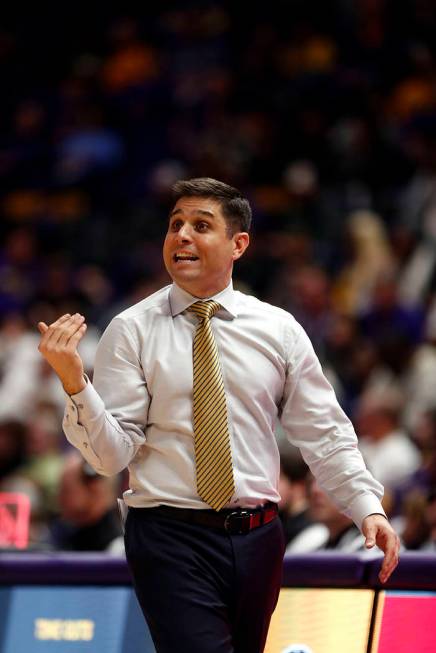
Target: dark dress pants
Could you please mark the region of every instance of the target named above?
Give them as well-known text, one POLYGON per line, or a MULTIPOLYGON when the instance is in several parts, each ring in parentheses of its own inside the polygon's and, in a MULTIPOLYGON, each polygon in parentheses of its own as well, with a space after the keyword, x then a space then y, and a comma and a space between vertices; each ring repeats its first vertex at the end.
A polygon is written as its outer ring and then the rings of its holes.
POLYGON ((179 521, 157 514, 148 509, 130 509, 127 517, 125 537, 127 559, 132 576, 136 593, 158 653, 261 653, 264 648, 270 619, 276 604, 281 585, 284 540, 281 522, 277 519, 246 534, 233 535, 201 525, 179 521))

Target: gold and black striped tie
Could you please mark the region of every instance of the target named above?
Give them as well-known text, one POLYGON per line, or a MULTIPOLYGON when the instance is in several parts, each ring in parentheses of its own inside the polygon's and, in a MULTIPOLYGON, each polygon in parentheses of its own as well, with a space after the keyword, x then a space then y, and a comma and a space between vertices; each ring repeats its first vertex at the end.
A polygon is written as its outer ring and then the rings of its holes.
POLYGON ((197 302, 189 307, 190 311, 196 314, 199 320, 193 343, 193 368, 194 372, 193 395, 193 414, 197 484, 198 495, 209 505, 218 511, 228 502, 235 490, 227 414, 226 399, 218 352, 210 321, 221 307, 217 302, 211 300, 197 302))

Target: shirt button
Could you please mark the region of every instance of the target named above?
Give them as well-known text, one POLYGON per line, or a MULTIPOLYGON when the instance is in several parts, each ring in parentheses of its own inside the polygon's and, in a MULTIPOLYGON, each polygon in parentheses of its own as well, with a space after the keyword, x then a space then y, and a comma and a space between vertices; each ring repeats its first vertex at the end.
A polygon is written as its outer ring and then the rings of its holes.
POLYGON ((87 442, 83 442, 83 445, 86 449, 88 447, 88 443, 87 442))
POLYGON ((80 409, 83 409, 83 404, 79 404, 76 406, 80 409))

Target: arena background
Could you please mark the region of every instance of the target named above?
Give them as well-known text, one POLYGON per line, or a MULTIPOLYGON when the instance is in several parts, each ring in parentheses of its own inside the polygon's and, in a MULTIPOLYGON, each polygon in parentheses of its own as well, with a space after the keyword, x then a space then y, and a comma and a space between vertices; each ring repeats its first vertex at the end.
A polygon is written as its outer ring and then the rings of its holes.
MULTIPOLYGON (((14 7, 3 10, 0 25, 0 182, 0 545, 6 553, 18 550, 28 553, 86 549, 89 544, 72 539, 64 521, 77 485, 98 483, 86 466, 73 478, 71 452, 60 430, 64 398, 59 384, 39 356, 36 323, 69 312, 83 312, 90 327, 81 351, 90 375, 98 337, 116 313, 169 282, 160 259, 171 185, 176 179, 210 175, 241 188, 253 206, 254 220, 252 244, 235 269, 236 286, 291 311, 307 330, 343 408, 353 421, 367 462, 386 487, 385 508, 402 535, 403 548, 425 553, 434 550, 436 538, 436 127, 436 8, 431 0, 304 0, 241 3, 203 2, 164 2, 129 11, 89 6, 14 7)), ((121 493, 127 480, 123 475, 101 488, 102 505, 121 493)), ((385 610, 394 610, 387 594, 385 610)))

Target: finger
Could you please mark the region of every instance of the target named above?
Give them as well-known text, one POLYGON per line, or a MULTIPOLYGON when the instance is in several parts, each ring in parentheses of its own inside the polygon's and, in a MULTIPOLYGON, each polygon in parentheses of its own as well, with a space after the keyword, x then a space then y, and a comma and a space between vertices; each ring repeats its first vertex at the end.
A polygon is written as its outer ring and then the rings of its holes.
POLYGON ((395 564, 385 565, 383 564, 381 570, 379 574, 379 579, 382 584, 386 583, 392 574, 395 569, 397 565, 396 562, 395 564))
POLYGON ((68 325, 64 325, 60 330, 61 331, 60 336, 56 342, 57 346, 62 347, 66 347, 69 343, 70 339, 77 331, 83 323, 85 318, 79 314, 75 314, 72 319, 72 320, 68 325))
POLYGON ((60 338, 62 337, 66 330, 70 329, 75 323, 75 315, 67 315, 69 316, 64 316, 55 322, 56 323, 51 324, 46 335, 45 341, 45 345, 51 348, 53 348, 57 345, 60 338))
POLYGON ((379 578, 382 583, 385 583, 391 575, 395 569, 398 563, 399 555, 399 541, 396 535, 392 536, 394 537, 390 537, 386 544, 384 560, 383 561, 381 570, 379 574, 379 578))
POLYGON ((70 338, 68 344, 70 348, 75 350, 78 344, 84 335, 87 329, 87 326, 84 322, 70 338))
POLYGON ((368 527, 365 534, 365 547, 368 549, 374 547, 376 543, 376 529, 372 527, 368 527))
POLYGON ((47 331, 49 327, 48 326, 45 322, 38 322, 37 327, 41 334, 43 334, 47 331))
POLYGON ((51 329, 52 328, 55 328, 60 325, 64 323, 71 318, 71 314, 67 313, 58 318, 57 320, 49 325, 51 329))
POLYGON ((49 342, 57 328, 71 318, 71 314, 65 314, 59 318, 59 319, 52 323, 48 326, 42 322, 38 323, 38 327, 43 336, 41 340, 40 347, 45 348, 49 342), (40 325, 44 325, 47 327, 45 331, 41 331, 40 325))

